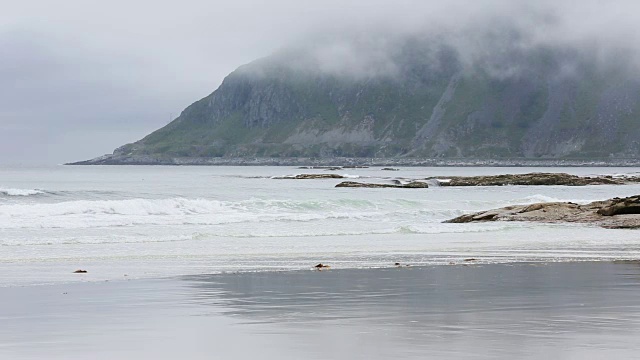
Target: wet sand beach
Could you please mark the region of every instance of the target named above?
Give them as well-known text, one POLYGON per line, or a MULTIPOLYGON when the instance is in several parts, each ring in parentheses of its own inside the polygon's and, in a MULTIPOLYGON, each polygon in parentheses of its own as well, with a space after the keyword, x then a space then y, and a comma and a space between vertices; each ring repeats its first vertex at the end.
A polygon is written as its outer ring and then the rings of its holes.
POLYGON ((176 359, 203 359, 222 358, 245 359, 366 359, 483 358, 554 359, 633 358, 640 349, 640 262, 571 262, 565 263, 472 264, 468 265, 315 271, 265 272, 208 275, 125 281, 96 282, 0 288, 0 359, 176 359))

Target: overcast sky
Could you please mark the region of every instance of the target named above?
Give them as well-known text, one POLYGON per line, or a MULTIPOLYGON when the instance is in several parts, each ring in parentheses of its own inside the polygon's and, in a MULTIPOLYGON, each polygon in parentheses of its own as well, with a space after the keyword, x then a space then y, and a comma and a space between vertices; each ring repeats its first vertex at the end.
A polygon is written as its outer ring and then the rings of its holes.
POLYGON ((599 46, 640 44, 640 35, 637 20, 640 9, 636 1, 552 1, 480 0, 431 1, 333 0, 311 1, 289 0, 183 0, 178 2, 102 0, 12 1, 4 0, 0 12, 0 164, 53 164, 90 158, 111 152, 120 145, 137 140, 168 122, 171 116, 176 117, 185 107, 216 89, 226 75, 239 66, 289 45, 315 41, 321 33, 337 35, 354 32, 375 34, 469 29, 475 26, 489 27, 502 20, 514 21, 531 32, 531 42, 587 43, 599 46))

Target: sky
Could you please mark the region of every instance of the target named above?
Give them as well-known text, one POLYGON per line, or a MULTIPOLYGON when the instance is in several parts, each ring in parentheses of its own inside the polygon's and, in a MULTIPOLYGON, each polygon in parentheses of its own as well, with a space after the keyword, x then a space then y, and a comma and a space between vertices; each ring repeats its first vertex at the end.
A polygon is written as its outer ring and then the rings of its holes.
MULTIPOLYGON (((501 22, 513 24, 527 33, 525 47, 538 43, 595 48, 604 61, 618 53, 610 50, 624 47, 626 56, 635 61, 640 58, 640 27, 636 24, 640 6, 637 1, 561 0, 520 1, 516 0, 387 1, 379 0, 322 1, 278 0, 183 0, 179 2, 148 1, 36 0, 2 1, 0 16, 0 164, 42 165, 82 160, 110 153, 118 146, 138 140, 178 116, 185 107, 214 91, 228 74, 239 66, 287 47, 323 44, 316 53, 327 69, 346 64, 359 69, 358 59, 370 59, 370 48, 349 46, 349 36, 369 37, 375 45, 377 40, 410 33, 445 33, 472 57, 483 51, 468 34, 498 29, 501 22)), ((374 46, 375 56, 384 55, 384 47, 374 46)))

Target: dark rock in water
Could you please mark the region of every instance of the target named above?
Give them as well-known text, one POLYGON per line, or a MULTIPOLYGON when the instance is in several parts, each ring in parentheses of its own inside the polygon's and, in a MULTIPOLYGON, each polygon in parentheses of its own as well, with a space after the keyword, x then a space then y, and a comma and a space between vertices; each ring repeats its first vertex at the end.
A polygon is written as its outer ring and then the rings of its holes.
POLYGON ((423 182, 415 181, 405 184, 389 184, 367 183, 363 183, 350 181, 346 181, 338 184, 334 187, 364 188, 428 188, 428 184, 423 182))
POLYGON ((363 169, 370 168, 367 166, 351 165, 346 165, 342 167, 345 169, 363 169))
POLYGON ((343 168, 339 166, 300 166, 302 167, 298 167, 298 169, 314 169, 331 170, 340 170, 343 168))
POLYGON ((626 177, 616 178, 608 176, 585 177, 561 173, 530 173, 526 174, 511 174, 484 176, 444 177, 432 177, 427 180, 436 180, 442 186, 494 186, 517 185, 557 185, 574 186, 597 185, 619 185, 640 182, 640 178, 634 177, 626 177))
POLYGON ((387 171, 398 171, 400 170, 396 168, 392 168, 387 167, 383 168, 380 170, 387 171))
POLYGON ((85 270, 80 270, 80 269, 73 272, 74 273, 87 273, 87 271, 85 270))
POLYGON ((341 175, 337 174, 301 174, 299 175, 291 176, 273 177, 273 179, 344 179, 345 177, 341 175))
POLYGON ((320 263, 314 266, 317 270, 327 269, 331 267, 329 265, 325 265, 325 264, 320 263))
POLYGON ((625 199, 616 198, 612 199, 611 204, 602 208, 598 210, 598 214, 605 216, 611 216, 625 214, 640 214, 640 197, 634 196, 635 197, 623 198, 625 199))
POLYGON ((398 186, 401 188, 428 188, 428 184, 425 182, 415 181, 413 181, 406 184, 402 184, 398 186))
POLYGON ((474 258, 473 258, 468 258, 463 260, 466 262, 474 262, 478 260, 474 258))
POLYGON ((640 265, 640 260, 638 259, 630 259, 628 260, 614 260, 613 263, 616 264, 627 264, 636 265, 640 265))
POLYGON ((528 205, 517 205, 459 216, 459 217, 444 222, 451 223, 461 223, 495 221, 525 221, 555 223, 589 223, 607 228, 632 229, 640 228, 640 194, 626 198, 618 198, 581 205, 569 202, 557 202, 539 203, 528 205))

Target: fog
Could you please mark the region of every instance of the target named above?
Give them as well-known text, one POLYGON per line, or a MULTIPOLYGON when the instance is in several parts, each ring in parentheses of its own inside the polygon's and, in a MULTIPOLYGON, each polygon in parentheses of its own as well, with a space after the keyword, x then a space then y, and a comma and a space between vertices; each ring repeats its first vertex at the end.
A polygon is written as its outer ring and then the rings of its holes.
MULTIPOLYGON (((305 49, 323 71, 344 76, 364 76, 393 75, 397 70, 392 55, 398 40, 411 35, 439 41, 455 48, 464 63, 471 64, 513 49, 525 49, 543 46, 580 51, 604 66, 608 64, 625 65, 636 74, 640 68, 640 26, 636 25, 640 4, 634 1, 516 1, 512 0, 450 1, 402 1, 360 0, 347 2, 330 0, 307 2, 281 0, 265 2, 254 0, 217 1, 186 0, 178 3, 113 1, 63 0, 57 2, 25 0, 3 4, 0 22, 0 164, 52 164, 85 159, 108 153, 122 144, 137 140, 175 118, 185 107, 216 89, 226 75, 241 65, 285 48, 305 49)), ((513 68, 501 68, 498 75, 508 74, 513 68)))

